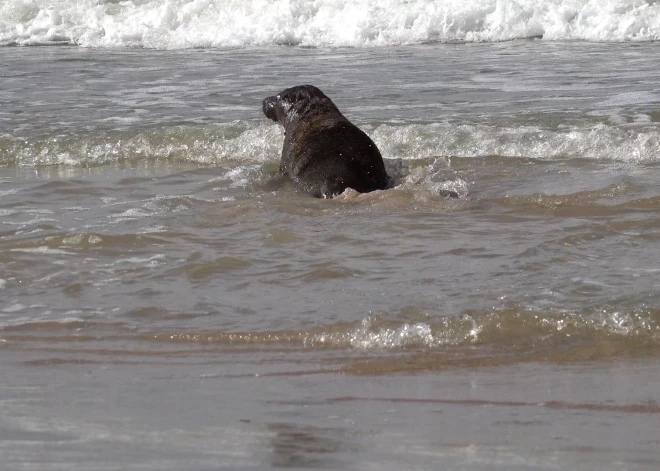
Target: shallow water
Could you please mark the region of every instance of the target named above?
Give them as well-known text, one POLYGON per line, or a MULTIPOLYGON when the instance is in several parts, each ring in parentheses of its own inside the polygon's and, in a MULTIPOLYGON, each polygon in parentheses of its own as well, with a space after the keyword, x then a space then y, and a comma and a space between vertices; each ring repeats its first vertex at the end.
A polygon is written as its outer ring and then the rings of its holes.
POLYGON ((658 45, 524 42, 490 44, 441 44, 373 49, 309 49, 278 47, 174 51, 102 50, 57 47, 0 48, 0 375, 0 446, 9 469, 217 469, 290 467, 351 469, 443 466, 452 469, 656 469, 660 463, 657 392, 660 384, 660 250, 660 151, 658 45), (396 183, 393 189, 361 195, 349 191, 334 200, 317 200, 295 193, 277 173, 283 131, 259 115, 262 98, 297 83, 313 83, 325 91, 346 115, 374 138, 396 183), (444 188, 459 192, 458 200, 441 197, 444 188))

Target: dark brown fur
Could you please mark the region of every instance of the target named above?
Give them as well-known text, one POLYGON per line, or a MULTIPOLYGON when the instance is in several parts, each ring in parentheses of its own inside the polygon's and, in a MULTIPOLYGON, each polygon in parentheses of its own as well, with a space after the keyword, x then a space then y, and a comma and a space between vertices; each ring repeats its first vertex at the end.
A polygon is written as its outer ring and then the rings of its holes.
POLYGON ((280 170, 291 178, 297 188, 318 197, 331 197, 341 193, 347 188, 352 188, 362 193, 387 188, 388 178, 380 152, 371 139, 362 131, 345 118, 331 100, 319 89, 309 84, 286 89, 276 96, 267 97, 263 102, 263 112, 269 118, 284 125, 285 135, 280 170))

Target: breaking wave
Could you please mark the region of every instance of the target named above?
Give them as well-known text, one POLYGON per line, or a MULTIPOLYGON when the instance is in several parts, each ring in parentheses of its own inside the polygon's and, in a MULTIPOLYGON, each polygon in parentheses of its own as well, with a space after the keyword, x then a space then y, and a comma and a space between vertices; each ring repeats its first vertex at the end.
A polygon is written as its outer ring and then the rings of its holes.
POLYGON ((581 2, 569 0, 479 0, 467 2, 456 0, 317 0, 312 2, 304 0, 128 0, 7 0, 0 5, 0 45, 72 44, 87 47, 142 47, 160 49, 251 46, 294 45, 313 47, 341 47, 385 46, 434 42, 495 42, 527 38, 541 38, 545 40, 624 41, 652 41, 660 39, 660 3, 654 0, 592 0, 581 2))
MULTIPOLYGON (((459 124, 441 123, 419 124, 381 124, 368 130, 385 159, 401 161, 435 158, 495 156, 544 160, 569 159, 573 158, 636 163, 660 162, 660 130, 655 122, 630 125, 618 125, 598 124, 590 126, 547 129, 535 126, 501 126, 481 124, 459 124)), ((110 165, 128 162, 153 161, 182 162, 215 165, 230 161, 251 164, 278 163, 283 141, 281 128, 273 124, 256 124, 245 122, 233 122, 209 127, 174 126, 144 131, 126 130, 96 131, 92 134, 72 134, 53 132, 29 139, 0 135, 0 164, 25 167, 49 165, 88 166, 110 165)))

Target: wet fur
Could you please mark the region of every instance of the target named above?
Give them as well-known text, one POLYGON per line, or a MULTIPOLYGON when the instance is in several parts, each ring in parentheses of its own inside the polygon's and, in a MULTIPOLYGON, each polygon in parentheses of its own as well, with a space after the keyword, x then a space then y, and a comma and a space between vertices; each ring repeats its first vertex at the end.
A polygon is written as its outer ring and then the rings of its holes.
POLYGON ((308 192, 314 196, 329 198, 341 193, 347 188, 352 188, 362 193, 387 188, 388 178, 381 154, 371 139, 362 131, 345 118, 331 100, 319 89, 309 84, 286 89, 277 95, 266 98, 263 102, 263 111, 267 118, 283 124, 285 135, 280 167, 280 171, 290 177, 297 189, 308 192))

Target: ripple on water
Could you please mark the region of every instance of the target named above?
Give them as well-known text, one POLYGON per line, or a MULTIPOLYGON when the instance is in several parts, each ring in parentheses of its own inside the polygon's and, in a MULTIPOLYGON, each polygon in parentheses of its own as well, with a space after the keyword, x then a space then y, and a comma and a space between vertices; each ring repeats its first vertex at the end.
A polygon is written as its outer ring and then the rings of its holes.
MULTIPOLYGON (((660 354, 660 311, 644 305, 626 310, 613 308, 566 312, 512 306, 505 309, 486 312, 470 312, 453 318, 408 313, 409 320, 403 322, 392 315, 370 316, 357 323, 342 322, 303 329, 246 332, 235 330, 182 330, 172 326, 195 318, 157 309, 141 309, 130 315, 132 322, 93 320, 98 314, 85 318, 69 314, 57 321, 24 317, 0 326, 0 332, 6 344, 14 347, 50 350, 56 346, 63 354, 72 355, 85 351, 88 358, 98 360, 108 357, 117 360, 125 356, 166 357, 173 355, 219 351, 238 362, 260 362, 279 353, 289 355, 278 360, 283 368, 296 358, 295 351, 307 356, 305 363, 323 359, 322 364, 357 374, 382 374, 388 372, 402 372, 532 362, 548 362, 571 363, 589 361, 604 361, 624 355, 637 357, 660 354), (126 344, 126 352, 106 350, 108 342, 126 344), (163 329, 154 328, 154 320, 165 323, 163 329)), ((15 304, 1 309, 8 314, 29 310, 29 306, 15 304)))

